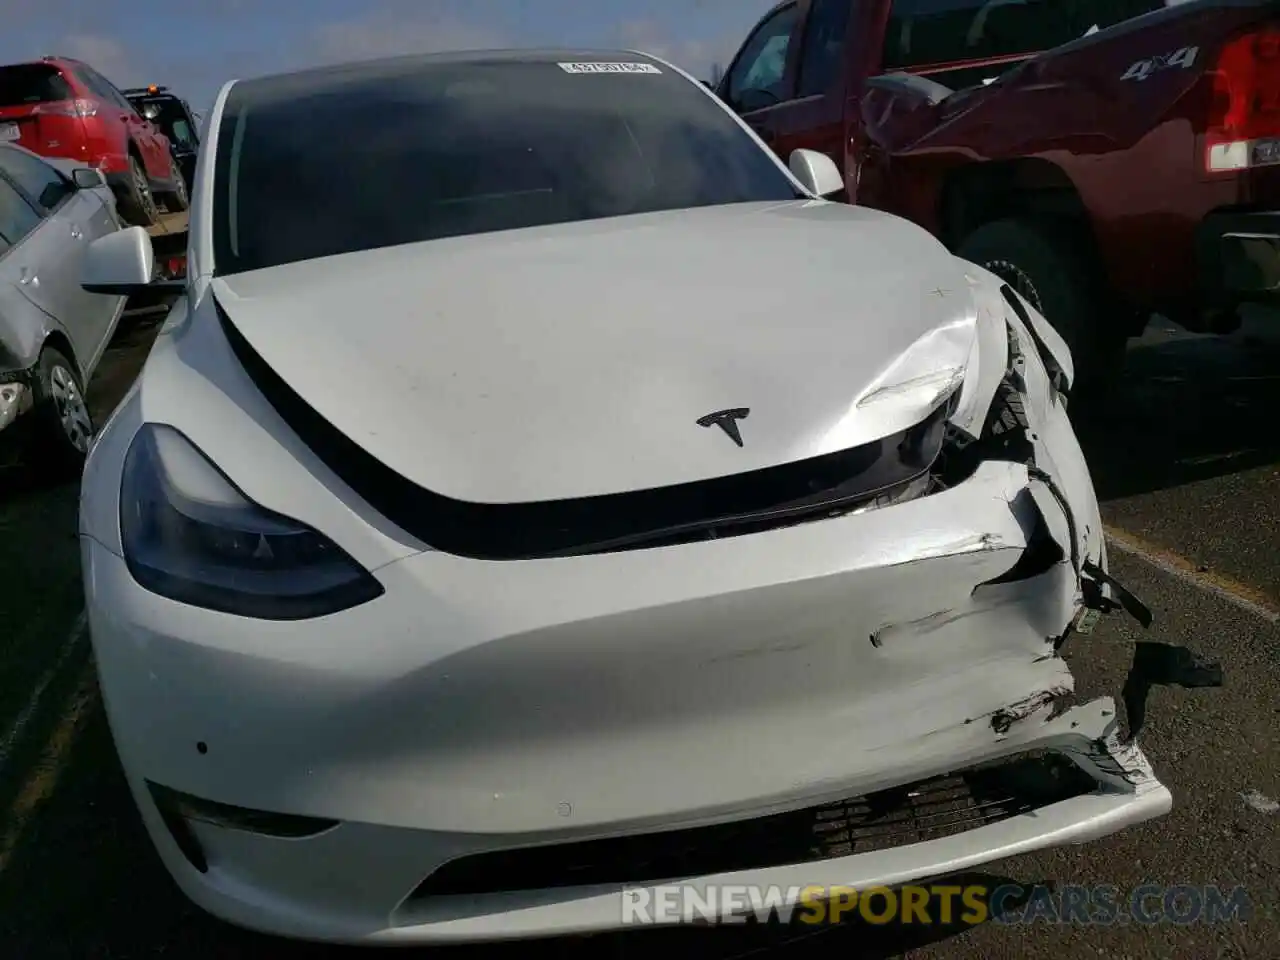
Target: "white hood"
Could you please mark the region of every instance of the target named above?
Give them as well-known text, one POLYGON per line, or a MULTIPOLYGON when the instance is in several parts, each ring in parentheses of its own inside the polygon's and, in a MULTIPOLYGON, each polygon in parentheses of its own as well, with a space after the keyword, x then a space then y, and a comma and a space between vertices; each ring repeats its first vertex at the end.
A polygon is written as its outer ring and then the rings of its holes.
POLYGON ((848 448, 898 430, 871 408, 850 413, 854 402, 918 337, 974 309, 961 265, 929 234, 902 219, 848 205, 800 202, 707 208, 441 240, 298 263, 215 279, 212 292, 246 342, 317 412, 384 464, 422 487, 457 499, 487 503, 561 499, 664 486, 754 470, 848 448), (739 423, 743 446, 697 420, 710 412, 746 407, 751 413, 739 423))

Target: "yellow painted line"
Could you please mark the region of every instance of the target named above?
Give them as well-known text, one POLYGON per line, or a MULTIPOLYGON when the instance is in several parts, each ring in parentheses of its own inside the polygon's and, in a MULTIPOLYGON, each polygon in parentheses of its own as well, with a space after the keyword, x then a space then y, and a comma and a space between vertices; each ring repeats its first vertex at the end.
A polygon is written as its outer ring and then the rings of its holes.
POLYGON ((40 702, 51 682, 61 671, 66 662, 86 635, 87 615, 82 612, 75 622, 53 663, 37 683, 23 709, 9 728, 0 739, 0 770, 2 770, 19 741, 26 727, 39 708, 40 702))
POLYGON ((91 659, 82 668, 80 679, 65 711, 46 742, 35 767, 0 822, 5 825, 3 834, 0 838, 0 874, 4 871, 33 814, 53 795, 90 708, 95 701, 95 680, 93 663, 91 659))
POLYGON ((1124 530, 1106 525, 1104 529, 1108 545, 1123 553, 1136 557, 1202 591, 1218 597, 1243 610, 1274 624, 1280 623, 1280 610, 1272 599, 1259 590, 1221 575, 1199 570, 1197 564, 1174 552, 1150 543, 1124 530))

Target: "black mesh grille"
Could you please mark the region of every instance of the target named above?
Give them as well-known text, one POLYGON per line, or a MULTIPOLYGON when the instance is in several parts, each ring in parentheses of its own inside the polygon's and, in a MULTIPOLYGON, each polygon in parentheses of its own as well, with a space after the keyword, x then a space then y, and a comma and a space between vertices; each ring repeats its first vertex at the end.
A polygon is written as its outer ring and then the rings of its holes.
POLYGON ((410 901, 442 895, 473 895, 576 886, 632 884, 822 860, 942 838, 1094 791, 1095 781, 1069 760, 1055 753, 1027 754, 889 790, 795 811, 711 826, 486 853, 460 858, 438 868, 411 894, 410 901))

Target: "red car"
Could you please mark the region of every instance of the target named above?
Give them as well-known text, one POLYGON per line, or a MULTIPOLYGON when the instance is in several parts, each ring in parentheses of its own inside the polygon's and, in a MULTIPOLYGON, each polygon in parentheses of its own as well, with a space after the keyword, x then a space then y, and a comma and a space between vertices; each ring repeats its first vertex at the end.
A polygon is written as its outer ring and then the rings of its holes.
POLYGON ((158 219, 157 199, 172 211, 187 209, 187 187, 174 162, 167 137, 137 112, 127 97, 88 64, 66 58, 46 57, 40 61, 0 66, 0 142, 13 142, 39 155, 71 159, 101 170, 115 193, 121 214, 132 223, 148 227, 158 219))

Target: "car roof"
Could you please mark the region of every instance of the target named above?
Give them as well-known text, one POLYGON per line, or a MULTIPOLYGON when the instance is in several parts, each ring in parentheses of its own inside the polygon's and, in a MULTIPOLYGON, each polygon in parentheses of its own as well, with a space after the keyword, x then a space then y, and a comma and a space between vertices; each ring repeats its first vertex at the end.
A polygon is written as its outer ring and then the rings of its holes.
POLYGON ((0 64, 0 68, 8 67, 31 66, 43 65, 55 68, 85 66, 82 62, 72 58, 60 56, 46 56, 36 59, 0 64))
POLYGON ((383 72, 394 74, 403 72, 416 66, 503 63, 553 63, 572 60, 607 61, 624 57, 642 62, 661 64, 658 59, 649 54, 636 50, 601 48, 498 48, 483 50, 470 50, 406 55, 342 63, 234 81, 235 93, 243 95, 267 94, 276 88, 323 87, 327 81, 365 74, 375 76, 383 72))

